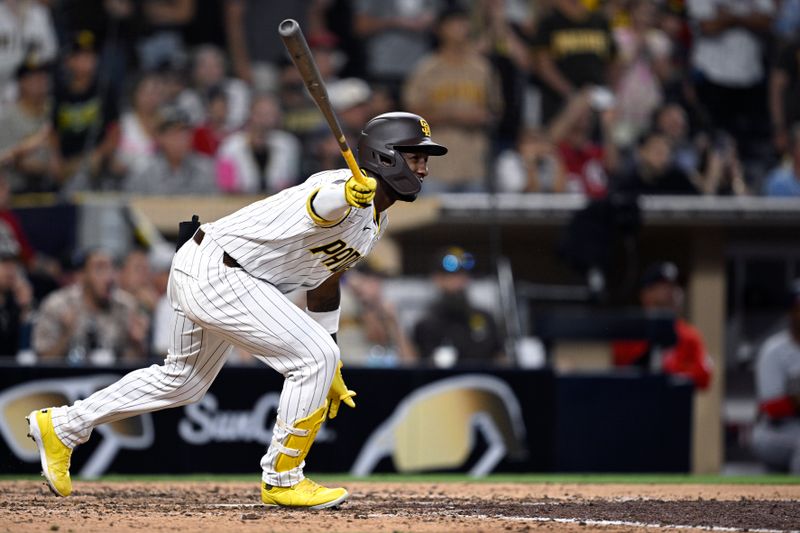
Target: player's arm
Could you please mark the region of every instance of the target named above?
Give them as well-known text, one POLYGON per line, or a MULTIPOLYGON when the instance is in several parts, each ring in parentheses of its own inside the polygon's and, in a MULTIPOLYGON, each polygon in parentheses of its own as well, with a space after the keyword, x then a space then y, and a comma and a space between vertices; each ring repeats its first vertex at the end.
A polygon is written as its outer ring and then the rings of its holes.
POLYGON ((326 184, 316 189, 309 195, 307 203, 307 210, 310 217, 319 227, 330 227, 336 225, 346 218, 352 207, 365 208, 370 206, 375 194, 377 183, 374 178, 366 177, 363 183, 359 183, 352 175, 349 179, 326 184))
MULTIPOLYGON (((307 313, 330 333, 335 341, 339 322, 341 294, 339 279, 342 273, 337 273, 328 278, 318 287, 307 292, 307 313)), ((329 418, 336 418, 339 408, 341 401, 353 409, 355 404, 352 398, 357 394, 353 391, 348 389, 343 380, 341 372, 342 364, 340 360, 337 368, 327 397, 330 402, 328 414, 329 418)))

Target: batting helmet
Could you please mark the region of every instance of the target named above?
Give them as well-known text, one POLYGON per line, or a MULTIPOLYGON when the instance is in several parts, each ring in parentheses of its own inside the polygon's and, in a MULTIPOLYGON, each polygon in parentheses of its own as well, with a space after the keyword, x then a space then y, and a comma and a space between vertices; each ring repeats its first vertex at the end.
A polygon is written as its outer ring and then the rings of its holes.
POLYGON ((421 189, 421 182, 417 175, 410 169, 402 156, 402 152, 423 152, 433 156, 440 156, 447 153, 447 148, 432 141, 429 124, 421 117, 412 113, 400 112, 391 112, 374 117, 364 127, 358 143, 358 157, 360 166, 383 180, 401 201, 413 201, 421 189))

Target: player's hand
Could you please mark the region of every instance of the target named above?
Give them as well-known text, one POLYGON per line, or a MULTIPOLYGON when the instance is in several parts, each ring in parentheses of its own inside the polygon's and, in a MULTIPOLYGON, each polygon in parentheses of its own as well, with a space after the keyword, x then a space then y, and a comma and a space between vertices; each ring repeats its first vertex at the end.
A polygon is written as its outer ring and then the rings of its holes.
POLYGON ((356 396, 356 392, 348 389, 343 380, 341 369, 344 364, 340 361, 337 368, 327 397, 330 403, 328 414, 328 418, 332 419, 336 417, 341 403, 343 402, 351 408, 355 408, 355 403, 352 398, 356 396))
POLYGON ((361 208, 365 208, 369 206, 374 198, 377 186, 377 182, 374 178, 366 176, 362 170, 362 178, 363 184, 358 181, 352 175, 345 184, 345 198, 348 204, 354 207, 361 208))

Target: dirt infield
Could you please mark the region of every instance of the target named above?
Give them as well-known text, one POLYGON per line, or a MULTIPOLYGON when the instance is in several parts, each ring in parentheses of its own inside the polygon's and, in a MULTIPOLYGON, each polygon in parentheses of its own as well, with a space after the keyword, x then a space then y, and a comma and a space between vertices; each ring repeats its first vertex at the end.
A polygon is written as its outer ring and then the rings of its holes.
POLYGON ((424 483, 347 482, 352 498, 338 510, 310 512, 266 509, 260 503, 257 483, 201 482, 75 482, 75 492, 69 499, 54 498, 41 482, 27 481, 0 481, 0 531, 17 532, 50 531, 69 532, 190 531, 277 532, 324 531, 333 532, 375 531, 591 531, 618 532, 714 528, 718 531, 800 531, 800 485, 679 485, 424 483))

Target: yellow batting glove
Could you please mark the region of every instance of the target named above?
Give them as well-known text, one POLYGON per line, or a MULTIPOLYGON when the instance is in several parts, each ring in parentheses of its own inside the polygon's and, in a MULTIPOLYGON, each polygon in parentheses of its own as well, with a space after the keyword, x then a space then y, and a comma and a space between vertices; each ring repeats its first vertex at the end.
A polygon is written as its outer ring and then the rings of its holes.
POLYGON ((363 184, 358 181, 352 176, 348 179, 345 185, 345 198, 348 204, 354 207, 361 208, 365 208, 369 206, 374 198, 377 186, 377 181, 373 178, 367 176, 362 172, 362 178, 363 184))
POLYGON ((327 397, 330 403, 328 416, 331 420, 337 416, 341 401, 351 408, 355 408, 355 403, 352 398, 356 396, 356 392, 348 389, 343 380, 341 369, 344 364, 340 361, 336 371, 329 391, 327 397))

